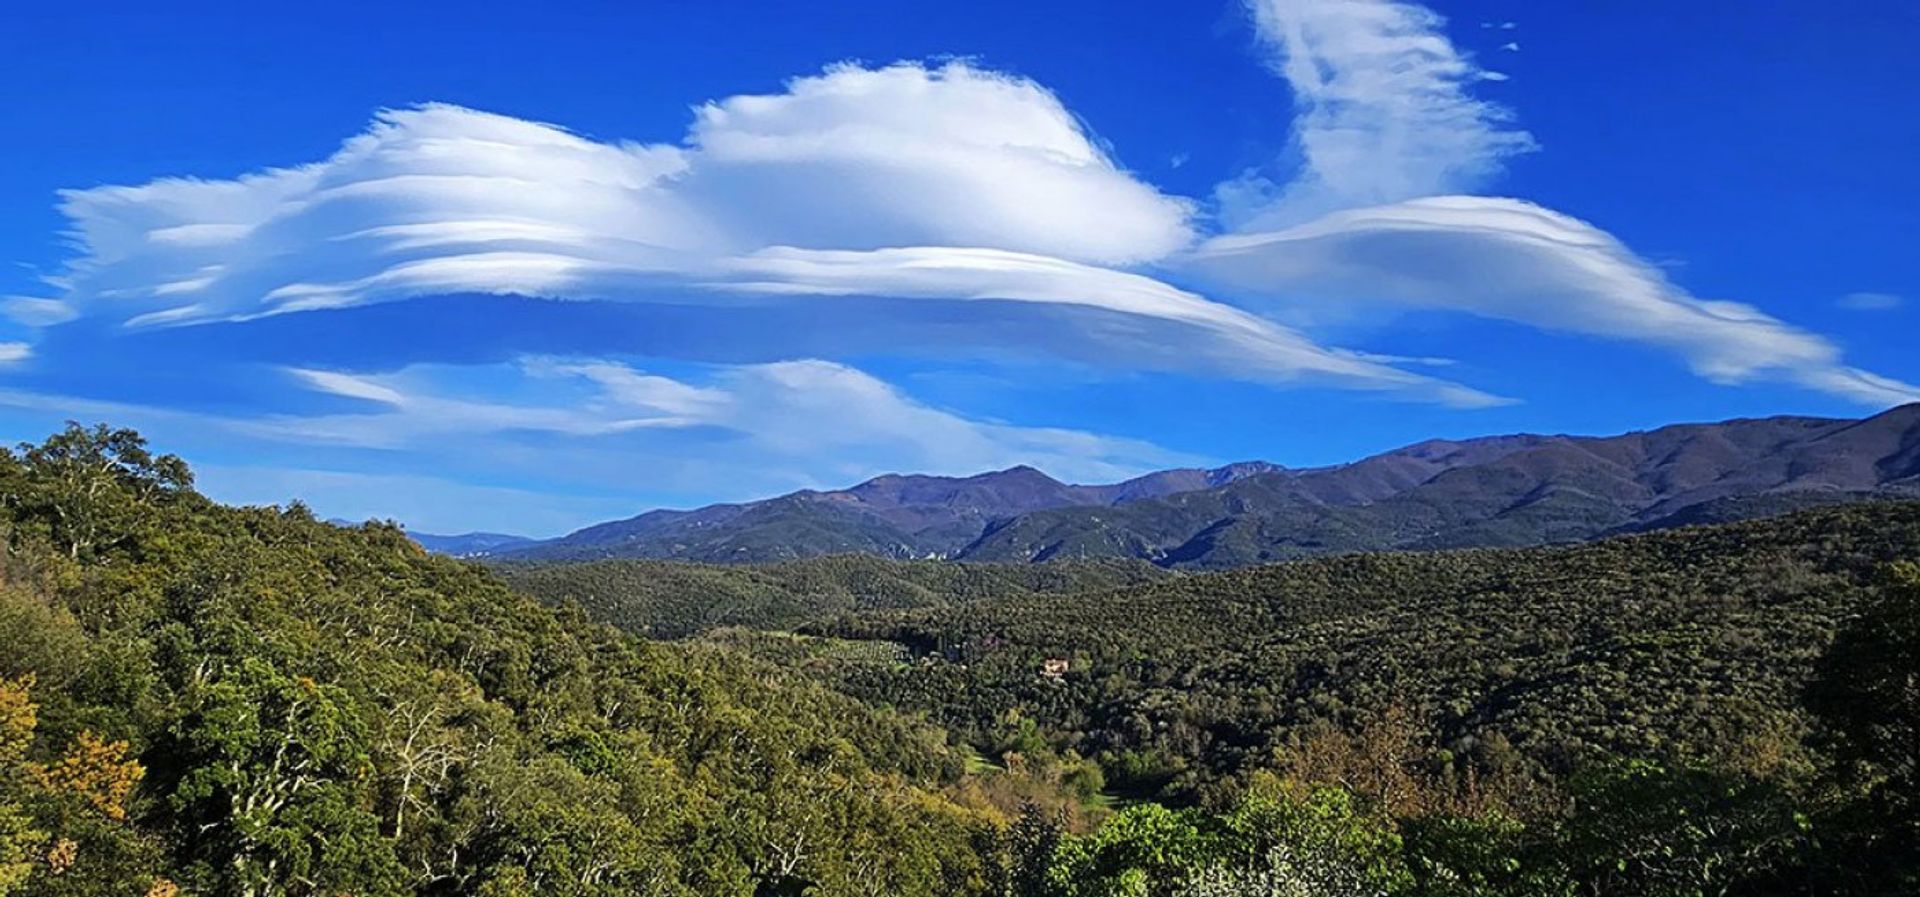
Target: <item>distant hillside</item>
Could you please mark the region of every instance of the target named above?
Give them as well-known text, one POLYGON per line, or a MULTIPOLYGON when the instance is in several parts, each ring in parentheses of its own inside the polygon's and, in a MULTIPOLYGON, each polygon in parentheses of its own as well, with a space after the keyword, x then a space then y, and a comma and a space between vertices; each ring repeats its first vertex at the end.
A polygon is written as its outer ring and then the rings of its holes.
POLYGON ((1027 466, 964 478, 887 475, 841 491, 806 491, 758 502, 649 513, 588 528, 555 540, 490 551, 510 559, 658 558, 721 563, 764 562, 842 553, 1024 563, 1083 558, 1138 558, 1173 567, 1222 568, 1300 557, 1374 550, 1551 544, 1686 523, 1746 519, 1814 505, 1874 498, 1920 497, 1920 405, 1909 405, 1863 420, 1785 417, 1680 425, 1610 437, 1515 435, 1424 442, 1339 466, 1295 470, 1255 461, 1211 470, 1170 470, 1103 487, 1065 484, 1027 466))
POLYGON ((1323 554, 1408 548, 1509 547, 1586 540, 1606 533, 1763 516, 1806 506, 1876 497, 1920 497, 1920 405, 1908 405, 1862 421, 1785 417, 1677 426, 1613 437, 1517 436, 1459 442, 1429 442, 1340 467, 1248 477, 1219 488, 1136 502, 1096 514, 1077 509, 1052 510, 1013 518, 959 553, 963 559, 1007 561, 1117 555, 1144 557, 1166 565, 1220 568, 1323 554))
POLYGON ((522 536, 484 532, 476 532, 454 535, 442 535, 409 531, 408 537, 428 551, 456 557, 481 557, 534 544, 536 540, 522 536))
POLYGON ((840 491, 803 491, 759 502, 715 505, 689 511, 652 511, 628 519, 595 525, 560 538, 505 552, 517 560, 572 560, 617 557, 671 559, 717 563, 755 563, 849 553, 901 558, 946 557, 979 538, 994 522, 1041 510, 1073 506, 1103 506, 1223 485, 1245 477, 1282 469, 1262 462, 1247 462, 1210 470, 1180 469, 1157 472, 1117 484, 1093 486, 1064 484, 1029 466, 959 478, 917 475, 886 475, 840 491))
POLYGON ((1016 564, 960 564, 932 561, 902 561, 852 555, 842 555, 765 565, 704 565, 685 562, 629 559, 547 564, 502 564, 495 571, 516 590, 552 603, 577 602, 594 618, 652 638, 680 638, 727 626, 777 630, 856 611, 935 607, 975 600, 1102 590, 1151 582, 1178 575, 1142 561, 1118 559, 1044 565, 1016 564))

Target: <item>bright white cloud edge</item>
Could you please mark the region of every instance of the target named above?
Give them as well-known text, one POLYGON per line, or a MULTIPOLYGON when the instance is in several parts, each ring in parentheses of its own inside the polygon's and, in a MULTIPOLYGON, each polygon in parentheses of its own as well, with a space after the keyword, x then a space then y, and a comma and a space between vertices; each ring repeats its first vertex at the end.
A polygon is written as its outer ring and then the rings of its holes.
POLYGON ((1821 336, 1784 323, 1746 304, 1694 298, 1605 232, 1577 219, 1516 199, 1448 195, 1340 212, 1282 231, 1226 235, 1206 241, 1179 264, 1213 288, 1285 303, 1386 303, 1463 312, 1552 330, 1644 343, 1679 353, 1701 377, 1720 383, 1785 380, 1865 404, 1882 406, 1920 400, 1920 388, 1843 364, 1839 348, 1821 336))

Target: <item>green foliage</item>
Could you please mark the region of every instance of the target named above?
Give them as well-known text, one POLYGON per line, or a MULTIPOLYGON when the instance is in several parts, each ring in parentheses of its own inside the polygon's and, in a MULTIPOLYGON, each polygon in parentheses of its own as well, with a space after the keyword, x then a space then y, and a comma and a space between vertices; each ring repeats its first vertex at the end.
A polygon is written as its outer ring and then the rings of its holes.
POLYGON ((1520 821, 1498 812, 1480 816, 1433 816, 1408 820, 1402 827, 1413 882, 1406 892, 1413 897, 1564 897, 1573 893, 1573 886, 1551 856, 1543 856, 1535 833, 1520 821))
POLYGON ((553 603, 576 602, 596 619, 645 636, 680 639, 723 627, 785 629, 851 612, 885 609, 937 607, 988 599, 1088 591, 1161 580, 1175 575, 1142 561, 1114 560, 1049 564, 960 564, 930 561, 898 561, 846 554, 762 565, 715 566, 656 560, 609 560, 545 564, 499 563, 497 573, 517 590, 553 603))
POLYGON ((71 557, 76 559, 127 544, 141 531, 145 509, 191 493, 192 477, 184 461, 173 455, 154 456, 146 448, 145 440, 132 430, 110 428, 103 424, 89 429, 72 422, 39 445, 27 444, 0 459, 0 505, 14 512, 17 521, 34 523, 71 557))
POLYGON ((392 842, 380 836, 366 719, 345 689, 287 676, 260 659, 250 657, 188 693, 188 713, 177 725, 172 757, 183 773, 169 798, 187 857, 208 869, 218 890, 264 895, 280 893, 289 878, 315 893, 399 894, 404 880, 392 842))
POLYGON ((1390 819, 1365 811, 1352 793, 1340 788, 1303 786, 1259 776, 1221 823, 1233 848, 1227 855, 1232 864, 1250 868, 1273 868, 1279 859, 1295 866, 1341 871, 1337 878, 1352 883, 1355 893, 1399 891, 1409 883, 1409 876, 1401 859, 1401 838, 1390 819))
POLYGON ((1710 897, 1767 893, 1777 870, 1786 867, 1801 844, 1803 831, 1793 800, 1774 784, 1699 767, 1671 768, 1647 761, 1612 762, 1583 773, 1574 782, 1574 806, 1555 845, 1555 854, 1583 893, 1644 897, 1710 897))
POLYGON ((1143 804, 1121 811, 1088 836, 1070 839, 1059 847, 1049 877, 1051 892, 1062 897, 1127 897, 1170 894, 1177 883, 1190 879, 1219 853, 1216 836, 1202 828, 1204 819, 1193 811, 1177 811, 1155 804, 1143 804))
POLYGON ((995 744, 1009 715, 1033 721, 1047 742, 1095 759, 1130 796, 1195 799, 1289 753, 1315 731, 1354 732, 1399 707, 1414 726, 1412 766, 1459 789, 1532 786, 1561 780, 1575 768, 1611 755, 1725 760, 1758 772, 1805 775, 1813 760, 1801 743, 1813 721, 1799 701, 1822 647, 1861 606, 1886 563, 1920 555, 1920 503, 1883 503, 1816 510, 1766 521, 1670 531, 1567 548, 1351 556, 1191 576, 1107 592, 1012 598, 914 610, 864 612, 805 629, 815 635, 894 643, 911 652, 914 663, 814 665, 835 686, 868 702, 920 711, 984 750, 995 744), (1072 658, 1072 671, 1057 680, 1035 675, 1043 658, 1072 658))
POLYGON ((1853 857, 1854 870, 1888 892, 1920 889, 1920 564, 1902 563, 1891 566, 1878 594, 1841 628, 1810 689, 1809 701, 1825 727, 1822 736, 1834 759, 1836 777, 1846 790, 1846 801, 1837 811, 1844 827, 1867 835, 1861 838, 1836 837, 1833 847, 1853 857))
POLYGON ((223 508, 193 494, 184 465, 152 456, 126 431, 71 428, 48 443, 0 458, 0 677, 37 676, 32 701, 14 700, 0 754, 0 881, 16 895, 187 893, 254 897, 353 894, 747 895, 788 886, 814 895, 982 893, 987 859, 974 843, 998 818, 945 796, 963 764, 937 731, 848 699, 721 646, 649 644, 510 592, 482 567, 425 554, 391 526, 340 528, 317 522, 302 508, 223 508), (145 772, 117 805, 111 771, 119 741, 145 772), (71 744, 101 757, 60 766, 71 744))
POLYGON ((1363 811, 1352 794, 1336 788, 1310 788, 1263 778, 1223 814, 1209 814, 1196 809, 1174 810, 1155 804, 1138 805, 1117 813, 1090 835, 1068 838, 1058 845, 1043 894, 1066 897, 1240 897, 1269 894, 1305 897, 1360 897, 1398 892, 1409 884, 1399 837, 1391 820, 1363 811))

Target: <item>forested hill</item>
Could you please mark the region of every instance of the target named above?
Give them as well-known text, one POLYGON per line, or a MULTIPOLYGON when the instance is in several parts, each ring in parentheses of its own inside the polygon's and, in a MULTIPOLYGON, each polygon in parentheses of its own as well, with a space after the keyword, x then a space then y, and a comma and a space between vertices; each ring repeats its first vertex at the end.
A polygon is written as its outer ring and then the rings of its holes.
POLYGON ((1909 405, 1863 420, 1784 417, 1680 425, 1610 437, 1519 435, 1423 442, 1344 465, 1295 470, 1253 462, 1210 470, 1169 470, 1109 486, 1066 485, 1028 467, 963 478, 887 476, 841 491, 807 491, 758 502, 650 513, 581 530, 559 539, 492 550, 495 557, 528 559, 663 558, 720 563, 763 562, 839 553, 1023 563, 1094 558, 1140 558, 1165 566, 1216 569, 1298 557, 1377 550, 1550 544, 1686 523, 1745 519, 1820 504, 1889 497, 1920 497, 1920 405, 1909 405))
POLYGON ((0 895, 230 895, 252 897, 447 895, 977 894, 996 810, 946 797, 962 767, 938 733, 725 651, 642 641, 510 592, 481 567, 424 553, 395 528, 329 526, 300 508, 228 508, 199 497, 180 459, 150 454, 131 432, 73 429, 0 461, 0 895))
POLYGON ((1177 578, 1124 589, 1064 596, 1027 596, 922 609, 854 614, 808 629, 819 635, 897 643, 921 661, 905 666, 848 665, 837 670, 839 686, 868 700, 923 710, 984 746, 1007 741, 1010 720, 1031 720, 1055 748, 1090 756, 1143 795, 1202 791, 1264 764, 1313 733, 1348 731, 1397 714, 1435 763, 1552 779, 1600 756, 1764 757, 1768 763, 1804 763, 1798 746, 1809 725, 1799 700, 1817 660, 1840 626, 1870 598, 1888 563, 1920 556, 1920 501, 1823 508, 1766 520, 1621 537, 1575 547, 1378 554, 1308 560, 1177 578), (1037 674, 1048 658, 1065 661, 1069 671, 1055 679, 1037 674))
POLYGON ((958 564, 934 561, 898 561, 859 555, 838 555, 765 565, 709 565, 654 560, 608 560, 569 563, 497 564, 494 571, 514 589, 549 602, 580 604, 592 617, 653 638, 681 638, 719 627, 734 626, 761 629, 785 629, 847 612, 937 606, 982 599, 1092 591, 1161 580, 1176 574, 1142 561, 1119 559, 1050 564, 958 564))

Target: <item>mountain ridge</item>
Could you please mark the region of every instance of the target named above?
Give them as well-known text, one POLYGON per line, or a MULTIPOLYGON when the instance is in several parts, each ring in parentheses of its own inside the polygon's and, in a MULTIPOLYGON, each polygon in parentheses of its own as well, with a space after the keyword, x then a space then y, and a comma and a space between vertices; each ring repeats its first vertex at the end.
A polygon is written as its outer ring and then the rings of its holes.
POLYGON ((1608 436, 1517 434, 1422 441, 1344 464, 1294 469, 1262 461, 1157 471, 1108 485, 1068 484, 1026 465, 962 477, 888 473, 841 490, 803 490, 759 501, 654 511, 585 528, 562 537, 487 552, 484 557, 514 560, 575 560, 629 557, 715 562, 767 562, 844 553, 973 561, 1038 562, 1068 558, 1140 558, 1167 566, 1213 568, 1351 551, 1550 544, 1701 520, 1732 520, 1857 498, 1920 496, 1920 403, 1857 419, 1787 415, 1671 425, 1608 436))

